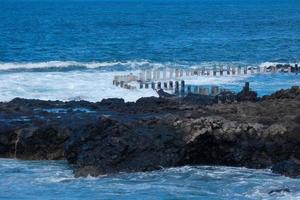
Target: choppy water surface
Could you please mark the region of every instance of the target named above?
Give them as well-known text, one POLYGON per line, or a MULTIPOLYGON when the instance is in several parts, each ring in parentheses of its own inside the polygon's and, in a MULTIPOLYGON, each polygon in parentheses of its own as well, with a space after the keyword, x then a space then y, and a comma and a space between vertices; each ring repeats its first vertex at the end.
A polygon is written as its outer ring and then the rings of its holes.
MULTIPOLYGON (((101 0, 0 0, 0 101, 8 101, 15 97, 68 100, 73 99, 82 99, 96 101, 110 97, 122 97, 129 101, 134 101, 143 96, 156 96, 152 90, 129 92, 123 89, 113 87, 111 83, 113 75, 136 70, 143 68, 164 67, 192 68, 203 65, 211 68, 214 64, 225 66, 232 64, 258 66, 266 62, 300 63, 300 0, 253 0, 249 1, 235 0, 101 0)), ((287 77, 260 76, 243 78, 237 77, 216 79, 212 78, 200 78, 199 83, 204 84, 214 84, 225 85, 232 89, 240 88, 247 79, 253 82, 253 89, 258 90, 260 95, 268 94, 278 89, 288 87, 299 84, 299 76, 287 77)))
POLYGON ((0 199, 97 199, 198 199, 300 199, 300 179, 292 179, 272 174, 269 170, 253 170, 241 168, 203 166, 172 168, 159 171, 140 173, 120 174, 100 177, 74 178, 70 169, 65 161, 25 161, 6 159, 0 159, 0 199), (273 193, 269 195, 270 190, 288 188, 290 192, 273 193))

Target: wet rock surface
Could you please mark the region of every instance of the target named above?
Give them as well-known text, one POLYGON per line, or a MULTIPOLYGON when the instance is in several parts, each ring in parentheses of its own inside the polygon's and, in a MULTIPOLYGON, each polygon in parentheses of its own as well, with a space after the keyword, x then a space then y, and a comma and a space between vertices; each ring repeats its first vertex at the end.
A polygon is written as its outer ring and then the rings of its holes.
POLYGON ((10 102, 0 104, 0 156, 24 159, 67 159, 77 176, 98 175, 111 173, 154 170, 166 167, 188 165, 218 165, 241 166, 253 168, 272 168, 274 172, 293 177, 299 177, 299 165, 294 161, 300 158, 300 91, 298 87, 294 87, 288 90, 281 90, 269 96, 254 100, 255 94, 243 89, 241 93, 241 102, 219 103, 214 102, 203 103, 204 100, 198 97, 190 96, 183 98, 141 98, 135 103, 126 103, 121 99, 109 99, 96 103, 81 101, 73 101, 69 102, 16 99, 10 102))

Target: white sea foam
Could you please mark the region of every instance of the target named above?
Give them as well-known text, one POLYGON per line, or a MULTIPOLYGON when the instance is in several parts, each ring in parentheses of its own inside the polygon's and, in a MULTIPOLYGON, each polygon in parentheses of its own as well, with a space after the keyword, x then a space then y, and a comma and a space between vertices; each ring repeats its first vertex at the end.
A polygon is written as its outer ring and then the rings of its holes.
POLYGON ((122 66, 127 67, 131 69, 136 69, 142 67, 162 67, 166 64, 160 63, 158 63, 145 60, 134 60, 130 61, 122 61, 100 62, 95 61, 91 62, 87 62, 67 61, 59 61, 37 62, 0 62, 0 70, 3 71, 34 70, 39 69, 41 70, 50 69, 80 67, 90 69, 101 68, 117 66, 122 66))

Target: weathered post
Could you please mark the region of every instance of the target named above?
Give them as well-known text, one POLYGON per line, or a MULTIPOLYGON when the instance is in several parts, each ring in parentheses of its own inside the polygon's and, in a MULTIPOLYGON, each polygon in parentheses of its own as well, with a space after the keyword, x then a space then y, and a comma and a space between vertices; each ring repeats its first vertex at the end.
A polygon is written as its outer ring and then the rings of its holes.
POLYGON ((186 72, 186 76, 190 76, 190 71, 188 70, 184 71, 186 72))
POLYGON ((175 94, 178 94, 179 92, 179 82, 177 81, 175 81, 175 94))
POLYGON ((167 78, 167 71, 165 67, 163 70, 163 80, 166 80, 167 78))
POLYGON ((195 94, 197 94, 199 90, 198 87, 199 86, 194 86, 194 88, 193 89, 195 94))
POLYGON ((235 75, 236 73, 236 69, 234 65, 232 68, 232 75, 235 75))
POLYGON ((180 73, 180 77, 184 76, 183 75, 183 70, 180 70, 179 73, 180 73))
POLYGON ((208 67, 207 72, 207 76, 210 76, 210 69, 208 67))
POLYGON ((184 94, 185 85, 185 81, 183 79, 181 82, 181 93, 184 94))
POLYGON ((230 66, 227 66, 227 75, 230 75, 230 66))
POLYGON ((237 73, 239 75, 241 75, 241 66, 238 66, 237 73))
POLYGON ((191 92, 191 85, 187 85, 187 93, 190 94, 191 92))
POLYGON ((120 83, 120 87, 122 87, 123 89, 124 85, 124 81, 121 81, 120 83))
POLYGON ((154 91, 155 89, 155 82, 152 82, 151 85, 151 87, 154 91))
POLYGON ((175 69, 175 78, 177 79, 179 76, 179 70, 177 69, 175 69))
POLYGON ((244 74, 247 74, 248 70, 247 66, 244 66, 244 74))
POLYGON ((161 87, 161 82, 158 82, 157 85, 157 89, 159 89, 160 91, 161 87))
POLYGON ((164 89, 165 89, 169 88, 167 86, 167 82, 164 82, 164 89))
POLYGON ((173 90, 173 81, 169 81, 169 89, 172 90, 173 90))
POLYGON ((151 70, 147 70, 146 73, 146 79, 147 81, 151 81, 151 77, 152 79, 151 74, 151 70))
POLYGON ((214 66, 213 69, 213 76, 216 76, 217 70, 216 71, 216 66, 214 66))
POLYGON ((143 87, 143 83, 141 81, 140 83, 140 89, 144 88, 143 87))
POLYGON ((149 84, 147 83, 145 83, 145 89, 148 89, 149 88, 149 84))
POLYGON ((295 69, 296 75, 299 71, 299 69, 298 64, 295 64, 295 69))
POLYGON ((211 88, 211 92, 212 96, 214 96, 218 95, 220 91, 219 92, 219 87, 217 86, 212 86, 211 88))
POLYGON ((220 66, 220 76, 223 76, 223 66, 220 66))
POLYGON ((203 87, 199 86, 199 93, 200 95, 204 95, 203 92, 203 87))
POLYGON ((174 69, 170 69, 170 78, 171 80, 174 76, 174 69))
POLYGON ((205 74, 205 70, 206 72, 205 66, 202 66, 201 75, 204 76, 205 74))
POLYGON ((204 95, 208 96, 209 95, 209 91, 208 88, 207 88, 202 89, 204 90, 204 95))
POLYGON ((160 70, 158 68, 157 73, 157 77, 156 75, 158 81, 159 79, 160 81, 160 70))

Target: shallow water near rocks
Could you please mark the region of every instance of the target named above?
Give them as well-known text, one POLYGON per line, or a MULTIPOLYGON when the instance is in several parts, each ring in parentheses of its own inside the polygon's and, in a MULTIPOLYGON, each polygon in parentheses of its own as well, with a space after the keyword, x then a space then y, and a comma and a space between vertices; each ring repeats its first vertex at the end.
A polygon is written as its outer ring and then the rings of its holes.
POLYGON ((72 171, 65 161, 24 161, 12 159, 0 159, 0 199, 107 199, 230 199, 300 199, 300 179, 293 179, 273 174, 268 170, 257 170, 242 168, 206 166, 187 166, 175 168, 164 169, 159 171, 109 175, 100 177, 74 178, 72 171), (268 194, 273 190, 282 189, 288 188, 291 192, 281 192, 268 194))

